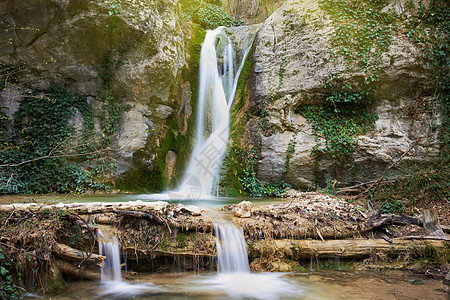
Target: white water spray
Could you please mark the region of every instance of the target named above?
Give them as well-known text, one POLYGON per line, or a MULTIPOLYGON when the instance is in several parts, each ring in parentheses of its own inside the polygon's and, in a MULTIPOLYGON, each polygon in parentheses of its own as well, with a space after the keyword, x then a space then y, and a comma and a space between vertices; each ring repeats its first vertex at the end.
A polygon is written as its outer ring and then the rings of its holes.
POLYGON ((215 226, 217 254, 218 263, 218 273, 250 273, 249 268, 246 244, 243 234, 242 229, 238 229, 232 224, 220 224, 216 223, 215 226))
POLYGON ((169 194, 170 198, 187 199, 209 198, 213 193, 213 187, 217 185, 218 177, 229 138, 229 124, 230 110, 234 97, 238 79, 250 47, 245 52, 240 66, 236 72, 234 62, 235 56, 231 42, 222 27, 208 32, 207 33, 201 50, 200 63, 198 106, 196 120, 195 142, 188 166, 178 188, 169 194))
POLYGON ((102 287, 98 294, 99 296, 122 297, 133 297, 142 294, 150 294, 162 292, 164 290, 149 282, 140 284, 132 284, 122 280, 120 257, 119 244, 118 240, 114 232, 109 231, 107 227, 101 226, 99 225, 98 233, 99 249, 99 254, 106 256, 104 263, 104 265, 101 270, 101 279, 102 287))
POLYGON ((204 284, 215 290, 223 290, 233 298, 246 298, 266 300, 275 300, 284 297, 302 297, 305 291, 282 277, 284 273, 251 273, 249 267, 247 249, 242 229, 239 229, 230 223, 225 224, 215 223, 215 231, 217 242, 217 259, 218 273, 214 278, 205 280, 204 284))
POLYGON ((105 256, 104 266, 101 269, 101 282, 112 281, 118 282, 122 281, 121 274, 120 254, 119 247, 119 243, 116 236, 111 233, 105 233, 100 229, 98 230, 99 244, 99 254, 105 256))

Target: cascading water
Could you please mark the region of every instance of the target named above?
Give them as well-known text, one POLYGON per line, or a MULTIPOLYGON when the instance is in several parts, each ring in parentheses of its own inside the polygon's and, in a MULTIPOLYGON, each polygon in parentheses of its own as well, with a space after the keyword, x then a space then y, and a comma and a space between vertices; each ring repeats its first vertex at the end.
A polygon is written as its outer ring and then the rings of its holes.
POLYGON ((105 256, 106 258, 104 262, 104 265, 101 270, 101 282, 109 281, 122 282, 121 271, 120 258, 119 243, 116 236, 111 233, 105 233, 100 229, 98 230, 99 244, 99 254, 105 256))
POLYGON ((114 232, 110 231, 107 227, 99 225, 98 232, 99 254, 106 256, 104 263, 104 265, 101 270, 101 278, 102 288, 97 295, 102 296, 109 296, 113 297, 124 296, 134 296, 145 293, 151 294, 163 291, 163 289, 155 286, 151 283, 133 284, 128 283, 122 280, 119 244, 118 240, 114 232))
POLYGON ((282 278, 283 273, 251 273, 249 267, 247 249, 242 229, 238 229, 232 223, 216 223, 214 227, 216 238, 218 274, 215 278, 203 281, 212 289, 217 289, 224 290, 227 294, 233 298, 278 299, 282 297, 302 296, 305 292, 297 286, 282 278))
POLYGON ((234 97, 238 79, 250 47, 245 52, 240 66, 235 73, 235 56, 231 42, 221 27, 207 32, 201 51, 200 62, 198 106, 196 121, 195 142, 188 166, 178 188, 168 196, 183 199, 190 199, 209 198, 213 193, 213 188, 217 183, 218 176, 226 149, 229 136, 229 122, 230 110, 234 97))
POLYGON ((241 273, 239 272, 249 273, 249 266, 246 245, 242 230, 237 229, 233 224, 220 224, 216 223, 214 227, 215 227, 216 238, 217 242, 216 247, 217 247, 218 271, 220 273, 241 273))

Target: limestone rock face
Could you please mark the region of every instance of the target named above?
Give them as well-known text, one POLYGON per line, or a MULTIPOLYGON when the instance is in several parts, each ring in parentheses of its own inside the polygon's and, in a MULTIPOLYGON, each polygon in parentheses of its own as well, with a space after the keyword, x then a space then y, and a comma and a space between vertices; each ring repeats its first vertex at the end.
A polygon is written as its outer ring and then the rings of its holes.
MULTIPOLYGON (((100 110, 103 104, 97 93, 106 87, 101 78, 109 77, 110 94, 116 104, 127 104, 132 108, 122 113, 118 126, 119 130, 112 137, 112 148, 116 149, 113 155, 119 166, 119 173, 127 172, 134 163, 134 153, 150 144, 145 150, 147 154, 146 163, 150 168, 154 162, 156 149, 167 128, 167 118, 179 110, 180 126, 186 132, 189 118, 191 114, 191 87, 181 80, 181 71, 186 68, 186 45, 190 37, 190 24, 182 21, 178 0, 154 0, 144 1, 122 0, 115 9, 116 0, 86 0, 82 1, 70 0, 23 0, 19 1, 0 1, 0 63, 8 65, 22 70, 18 82, 9 85, 8 91, 2 91, 0 97, 0 107, 4 107, 12 113, 18 105, 19 93, 33 89, 45 91, 51 86, 63 86, 72 91, 92 96, 91 103, 96 111, 100 110), (108 58, 111 64, 105 75, 105 58, 108 58), (179 93, 175 88, 180 85, 184 87, 179 93), (181 112, 181 101, 185 111, 181 112)), ((75 115, 70 122, 77 128, 82 128, 83 119, 75 115)), ((95 119, 97 127, 99 130, 99 121, 95 119)))
MULTIPOLYGON (((332 61, 329 54, 331 49, 330 41, 334 28, 324 12, 320 10, 317 0, 289 0, 268 18, 257 35, 253 51, 253 70, 247 86, 249 107, 247 114, 253 115, 247 123, 247 132, 254 132, 253 147, 260 143, 260 157, 258 178, 264 181, 281 181, 288 145, 295 131, 297 142, 295 152, 290 160, 291 171, 286 174, 284 180, 301 188, 306 188, 314 183, 324 184, 325 180, 334 178, 336 171, 331 160, 323 159, 316 166, 311 151, 316 143, 311 124, 303 117, 295 112, 295 108, 302 104, 319 104, 325 99, 326 91, 323 87, 329 75, 345 69, 344 63, 337 61, 332 61), (287 62, 284 74, 284 79, 273 103, 267 106, 264 129, 259 128, 261 116, 262 101, 271 93, 275 91, 280 81, 279 76, 280 64, 287 62)), ((427 86, 432 80, 429 70, 421 61, 419 51, 404 36, 398 35, 394 39, 388 52, 384 53, 381 63, 382 72, 375 110, 378 115, 374 130, 359 138, 359 143, 353 156, 355 168, 348 170, 338 170, 340 183, 348 184, 360 181, 368 181, 377 177, 382 170, 407 150, 418 137, 422 137, 420 141, 404 159, 422 161, 438 155, 437 133, 427 125, 434 118, 439 120, 439 114, 427 86), (421 106, 412 119, 408 112, 417 105, 421 106)), ((350 73, 346 75, 350 81, 357 85, 363 74, 359 73, 350 73)))

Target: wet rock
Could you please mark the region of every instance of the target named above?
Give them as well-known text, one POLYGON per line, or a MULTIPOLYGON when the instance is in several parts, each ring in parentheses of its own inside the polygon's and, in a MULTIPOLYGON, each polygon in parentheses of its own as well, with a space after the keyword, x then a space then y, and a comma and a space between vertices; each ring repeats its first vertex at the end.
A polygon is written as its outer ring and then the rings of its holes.
POLYGON ((49 267, 47 272, 43 275, 42 282, 45 284, 44 289, 45 287, 45 292, 52 295, 58 294, 64 291, 66 286, 60 269, 56 263, 52 262, 49 267))
POLYGON ((450 273, 449 271, 443 281, 443 283, 450 286, 450 273))
POLYGON ((232 211, 234 216, 236 217, 243 218, 247 218, 251 217, 252 213, 252 203, 249 201, 242 201, 234 207, 233 211, 232 211))
POLYGON ((187 213, 188 214, 194 216, 200 216, 204 210, 197 206, 191 205, 186 205, 178 204, 176 208, 175 207, 175 212, 187 213))
POLYGON ((283 262, 271 262, 269 265, 269 270, 275 272, 290 272, 293 270, 291 265, 287 263, 283 262))

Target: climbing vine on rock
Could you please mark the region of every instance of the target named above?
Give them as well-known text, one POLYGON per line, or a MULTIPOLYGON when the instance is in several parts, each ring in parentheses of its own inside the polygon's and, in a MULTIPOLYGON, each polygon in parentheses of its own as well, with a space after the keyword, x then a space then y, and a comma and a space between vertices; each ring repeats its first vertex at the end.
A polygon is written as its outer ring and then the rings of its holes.
POLYGON ((312 154, 317 161, 323 158, 328 158, 335 161, 337 167, 351 167, 353 151, 358 142, 358 136, 367 133, 373 126, 377 116, 371 112, 371 106, 374 102, 379 80, 382 54, 388 50, 393 37, 393 33, 397 31, 397 15, 394 11, 384 9, 388 1, 384 0, 371 1, 367 0, 320 0, 319 5, 329 16, 335 28, 335 32, 331 39, 332 48, 330 55, 333 61, 344 62, 345 70, 331 75, 324 86, 328 94, 323 104, 318 106, 302 106, 297 108, 297 112, 303 114, 312 125, 317 144, 313 149, 312 154), (360 82, 348 83, 345 75, 350 72, 361 72, 363 76, 360 82))
POLYGON ((265 118, 267 110, 267 107, 275 101, 284 81, 284 74, 288 63, 288 59, 285 57, 283 57, 280 66, 278 73, 278 80, 279 78, 278 84, 275 89, 275 90, 270 93, 262 100, 262 104, 261 115, 262 117, 260 121, 260 128, 263 129, 264 123, 265 118))
POLYGON ((450 198, 449 184, 450 180, 450 84, 449 76, 450 46, 450 4, 446 1, 434 0, 426 2, 409 0, 405 4, 400 18, 405 26, 401 30, 411 42, 416 45, 422 55, 423 61, 430 69, 431 74, 436 79, 430 89, 434 91, 433 97, 435 102, 440 103, 440 123, 432 124, 438 129, 440 146, 440 158, 421 163, 409 162, 399 168, 399 176, 392 184, 382 186, 369 196, 372 202, 377 205, 384 212, 410 212, 422 203, 449 202, 450 198))
MULTIPOLYGON (((87 97, 78 94, 74 94, 62 88, 53 87, 49 92, 31 92, 24 95, 19 107, 13 118, 13 125, 10 132, 5 133, 1 144, 0 159, 2 166, 0 174, 0 193, 38 193, 61 192, 82 192, 88 189, 104 189, 104 185, 95 182, 93 173, 82 169, 73 161, 68 161, 69 157, 82 159, 87 157, 80 148, 75 152, 67 152, 67 143, 74 138, 72 134, 73 128, 67 121, 77 110, 89 120, 91 108, 87 101, 87 97)), ((87 120, 83 131, 87 134, 92 130, 93 124, 87 120)))
POLYGON ((433 68, 433 75, 436 80, 435 89, 435 96, 439 101, 441 105, 441 124, 439 127, 439 132, 441 155, 444 159, 450 157, 450 77, 449 73, 450 51, 450 5, 447 1, 432 0, 427 5, 421 1, 416 1, 410 0, 406 2, 405 9, 402 17, 406 22, 405 34, 419 49, 426 64, 433 68))
POLYGON ((235 26, 239 26, 243 25, 243 22, 238 21, 225 10, 221 5, 220 1, 188 0, 181 0, 182 15, 200 26, 205 29, 215 29, 221 26, 231 27, 235 26))

